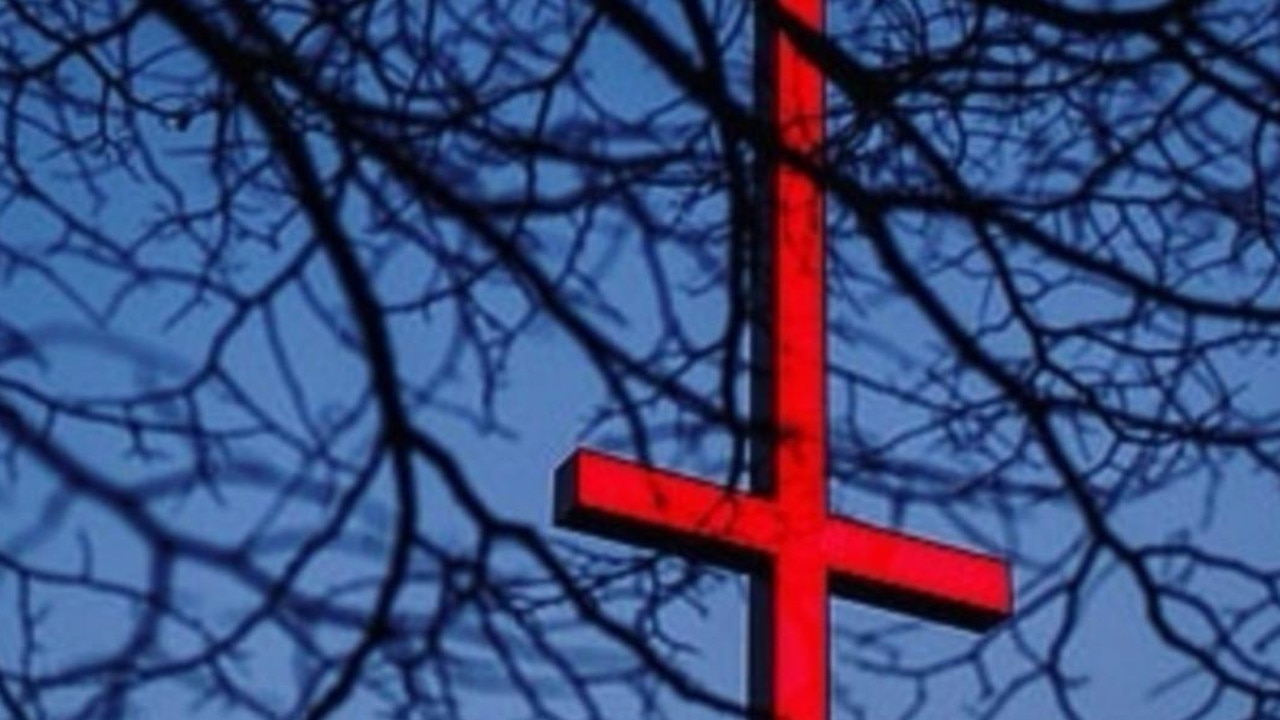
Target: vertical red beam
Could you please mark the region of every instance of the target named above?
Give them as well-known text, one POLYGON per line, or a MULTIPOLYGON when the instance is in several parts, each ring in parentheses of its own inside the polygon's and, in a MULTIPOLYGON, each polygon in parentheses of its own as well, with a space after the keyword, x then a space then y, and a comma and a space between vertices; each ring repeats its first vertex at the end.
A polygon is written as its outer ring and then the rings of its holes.
MULTIPOLYGON (((754 683, 767 683, 752 694, 780 720, 811 720, 828 716, 828 602, 827 571, 819 546, 826 510, 826 432, 825 411, 824 210, 821 190, 805 174, 781 161, 767 171, 774 212, 770 232, 769 387, 770 420, 781 434, 769 455, 769 486, 789 526, 761 592, 753 641, 769 646, 754 653, 770 662, 758 664, 754 683)), ((824 138, 823 76, 771 22, 761 24, 767 34, 757 40, 768 43, 770 113, 786 149, 803 151, 819 148, 824 138)), ((781 0, 780 7, 813 28, 822 29, 825 0, 781 0)))
MULTIPOLYGON (((804 173, 782 162, 773 174, 775 221, 773 228, 772 349, 774 421, 783 433, 775 458, 776 489, 783 504, 821 520, 825 515, 825 393, 824 210, 821 190, 804 173)), ((776 31, 773 40, 777 53, 773 111, 785 147, 800 150, 817 149, 823 141, 823 81, 819 70, 803 59, 790 41, 776 31)), ((822 0, 783 0, 780 5, 816 28, 822 28, 822 0)))

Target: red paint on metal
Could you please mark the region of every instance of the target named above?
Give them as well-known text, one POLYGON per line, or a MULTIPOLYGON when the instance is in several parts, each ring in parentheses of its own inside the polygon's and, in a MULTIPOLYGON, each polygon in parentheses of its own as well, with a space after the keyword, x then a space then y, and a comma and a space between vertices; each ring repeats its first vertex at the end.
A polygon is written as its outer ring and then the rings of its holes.
MULTIPOLYGON (((752 699, 771 717, 781 720, 815 720, 828 716, 828 594, 836 594, 978 630, 1006 617, 1012 605, 1008 568, 998 560, 978 553, 910 537, 827 513, 825 365, 824 216, 822 190, 797 169, 782 164, 768 173, 774 201, 769 258, 771 270, 768 415, 779 435, 767 452, 766 482, 753 493, 732 492, 709 483, 591 451, 578 450, 557 471, 557 521, 603 535, 720 562, 754 574, 752 634, 752 699)), ((803 151, 819 149, 824 135, 823 80, 786 37, 774 32, 768 39, 775 74, 771 110, 784 144, 803 151)), ((823 0, 782 0, 781 6, 815 28, 823 27, 823 0)))

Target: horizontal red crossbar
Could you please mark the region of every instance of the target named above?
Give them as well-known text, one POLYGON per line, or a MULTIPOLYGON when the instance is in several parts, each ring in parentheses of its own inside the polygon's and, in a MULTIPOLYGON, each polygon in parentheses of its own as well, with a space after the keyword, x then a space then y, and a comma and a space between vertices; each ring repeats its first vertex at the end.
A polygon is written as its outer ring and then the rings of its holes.
POLYGON ((837 516, 791 517, 773 498, 730 490, 692 477, 651 468, 594 451, 578 450, 557 469, 557 514, 560 522, 617 539, 729 564, 745 571, 771 566, 773 558, 797 552, 820 555, 835 592, 893 610, 904 611, 975 629, 985 628, 1008 615, 1012 603, 1008 568, 999 560, 980 553, 906 535, 837 516))

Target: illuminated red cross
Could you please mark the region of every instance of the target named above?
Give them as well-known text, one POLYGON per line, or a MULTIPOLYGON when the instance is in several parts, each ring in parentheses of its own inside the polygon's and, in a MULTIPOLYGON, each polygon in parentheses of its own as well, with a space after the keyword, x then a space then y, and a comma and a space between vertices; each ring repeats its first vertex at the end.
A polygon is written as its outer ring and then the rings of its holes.
MULTIPOLYGON (((774 165, 769 178, 774 203, 769 254, 771 273, 768 350, 768 416, 778 433, 749 494, 587 450, 576 451, 557 471, 557 521, 599 534, 727 564, 752 574, 750 684, 753 708, 778 720, 818 720, 828 715, 828 592, 970 628, 983 629, 1007 615, 1012 601, 1007 567, 992 557, 904 535, 827 513, 826 495, 824 214, 821 190, 798 169, 774 165)), ((823 79, 780 32, 770 32, 772 110, 784 144, 805 150, 820 146, 823 136, 823 79)), ((781 0, 780 5, 813 27, 822 28, 823 0, 781 0)))

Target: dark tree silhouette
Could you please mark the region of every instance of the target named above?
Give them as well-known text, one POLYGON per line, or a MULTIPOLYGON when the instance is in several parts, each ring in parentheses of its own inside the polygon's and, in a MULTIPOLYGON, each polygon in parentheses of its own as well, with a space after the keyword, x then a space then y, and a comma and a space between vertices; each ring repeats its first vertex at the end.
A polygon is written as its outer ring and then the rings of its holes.
POLYGON ((0 705, 13 718, 214 717, 685 717, 745 714, 744 699, 690 671, 688 639, 689 613, 740 581, 707 567, 549 531, 550 464, 517 463, 495 478, 485 453, 544 422, 515 419, 531 401, 574 414, 590 442, 743 484, 752 440, 768 434, 748 410, 753 261, 762 208, 758 158, 770 156, 810 174, 828 189, 832 484, 838 508, 1010 557, 1019 587, 1017 615, 986 636, 962 636, 911 620, 842 608, 832 654, 835 717, 1280 718, 1280 558, 1274 533, 1280 451, 1280 252, 1273 181, 1280 169, 1280 7, 1268 2, 997 0, 830 0, 827 33, 813 33, 770 2, 597 0, 4 0, 0 13, 0 705), (783 146, 751 95, 757 22, 782 29, 829 78, 829 142, 820 158, 783 146))

